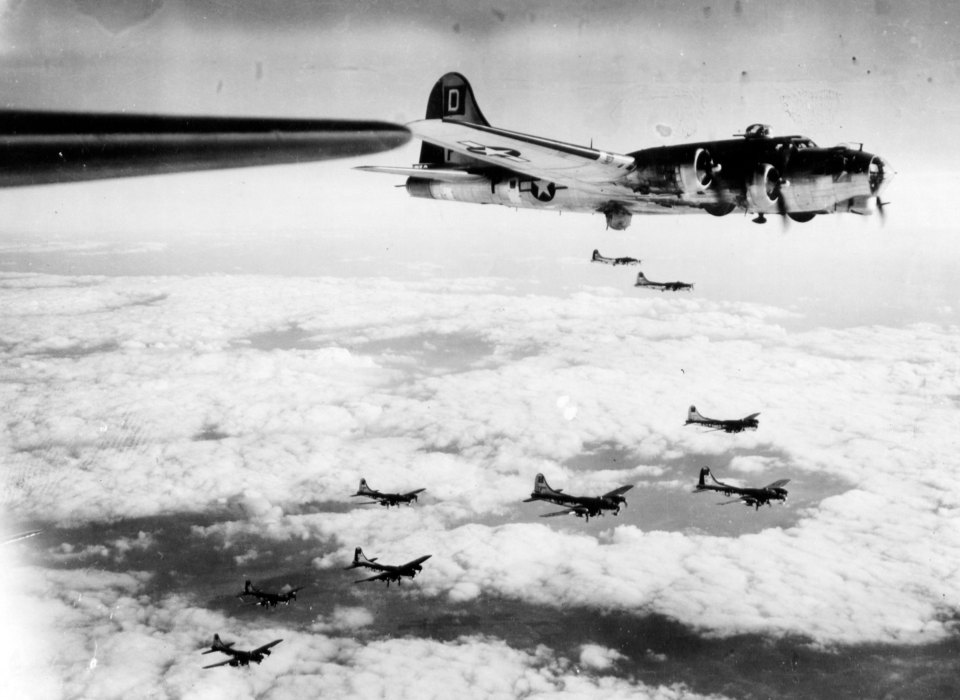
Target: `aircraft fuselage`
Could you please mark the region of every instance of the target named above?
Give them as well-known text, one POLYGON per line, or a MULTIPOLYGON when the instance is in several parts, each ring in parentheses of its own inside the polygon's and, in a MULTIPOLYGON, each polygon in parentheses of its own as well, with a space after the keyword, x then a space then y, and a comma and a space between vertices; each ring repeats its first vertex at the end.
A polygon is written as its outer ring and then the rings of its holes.
POLYGON ((847 147, 817 148, 806 137, 791 137, 736 139, 645 149, 631 153, 636 166, 622 183, 561 187, 507 170, 485 168, 478 171, 478 178, 460 183, 412 177, 405 182, 408 193, 415 197, 555 211, 606 213, 612 229, 626 228, 631 214, 655 214, 708 213, 719 217, 739 210, 751 213, 777 214, 787 212, 801 222, 815 215, 839 212, 872 213, 869 201, 879 190, 889 167, 881 157, 847 147))

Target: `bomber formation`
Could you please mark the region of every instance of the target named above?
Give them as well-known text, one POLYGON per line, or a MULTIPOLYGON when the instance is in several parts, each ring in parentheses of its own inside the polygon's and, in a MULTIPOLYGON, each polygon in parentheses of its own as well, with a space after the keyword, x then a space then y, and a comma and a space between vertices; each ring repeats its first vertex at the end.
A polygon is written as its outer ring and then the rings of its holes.
MULTIPOLYGON (((582 518, 587 522, 608 512, 615 516, 628 505, 625 494, 633 488, 633 484, 621 486, 600 496, 577 496, 551 487, 542 472, 535 476, 533 492, 523 502, 544 502, 563 507, 563 510, 541 514, 543 518, 570 515, 582 518)), ((761 505, 772 506, 773 502, 786 503, 788 492, 784 487, 790 479, 781 479, 761 488, 737 486, 720 481, 714 477, 709 467, 702 467, 699 474, 699 480, 692 493, 716 492, 735 499, 716 504, 721 505, 741 503, 758 511, 761 505)), ((424 555, 401 565, 383 564, 376 557, 368 558, 359 546, 354 549, 353 561, 344 570, 363 568, 377 572, 372 576, 355 580, 354 584, 381 581, 388 587, 394 581, 400 586, 404 578, 414 579, 423 569, 423 565, 432 555, 424 555)), ((234 643, 223 643, 216 634, 213 645, 205 653, 220 652, 229 656, 229 660, 203 667, 229 666, 247 666, 251 662, 259 664, 281 640, 277 640, 251 651, 233 650, 234 643)), ((694 406, 690 406, 685 425, 698 425, 709 428, 708 432, 721 431, 732 434, 759 428, 759 422, 755 413, 740 419, 715 419, 703 417, 694 406)), ((244 589, 236 596, 242 599, 248 596, 256 599, 247 605, 276 608, 279 603, 287 605, 297 599, 296 593, 305 588, 286 585, 276 593, 262 591, 247 580, 244 589)), ((406 503, 409 507, 426 488, 421 488, 403 493, 384 493, 370 488, 365 479, 361 478, 359 490, 350 497, 362 496, 376 499, 356 505, 381 505, 387 507, 406 503)))
MULTIPOLYGON (((771 137, 768 125, 754 124, 730 140, 645 149, 627 154, 612 153, 491 127, 478 107, 469 82, 459 73, 447 73, 435 85, 428 100, 426 118, 406 128, 380 122, 259 119, 137 115, 6 112, 0 129, 10 134, 6 150, 16 155, 17 167, 0 180, 0 188, 169 172, 329 159, 385 150, 405 143, 411 132, 423 140, 420 162, 412 168, 366 166, 360 169, 407 176, 406 190, 415 197, 551 210, 603 213, 609 229, 625 230, 635 214, 696 213, 724 216, 738 210, 756 215, 752 222, 764 224, 769 213, 804 224, 818 215, 846 212, 864 215, 884 211, 881 195, 894 173, 885 159, 845 145, 822 149, 803 136, 771 137)), ((523 502, 544 501, 564 508, 540 517, 572 515, 588 521, 609 511, 618 516, 633 485, 622 486, 600 496, 575 496, 550 487, 542 473, 537 475, 531 496, 523 502)), ((742 488, 718 481, 706 466, 693 493, 712 491, 739 497, 719 505, 740 502, 753 507, 787 501, 786 478, 762 488, 742 488)), ((387 585, 416 577, 430 554, 400 565, 388 565, 366 557, 357 546, 351 568, 368 568, 378 573, 354 583, 385 581, 387 585)), ((282 639, 248 651, 238 650, 215 634, 213 644, 204 654, 219 652, 230 658, 205 667, 258 665, 282 639)), ((269 609, 296 601, 301 587, 285 586, 275 593, 261 590, 248 581, 237 597, 269 609)), ((691 405, 686 423, 732 433, 758 429, 757 413, 735 420, 706 419, 691 405)), ((356 496, 372 499, 358 505, 411 506, 425 489, 390 494, 371 489, 362 478, 356 496)), ((634 287, 664 291, 693 290, 693 283, 651 281, 640 271, 634 287)), ((629 257, 607 258, 594 249, 591 261, 612 266, 640 265, 641 260, 629 257)), ((35 530, 7 537, 2 545, 38 534, 35 530)))

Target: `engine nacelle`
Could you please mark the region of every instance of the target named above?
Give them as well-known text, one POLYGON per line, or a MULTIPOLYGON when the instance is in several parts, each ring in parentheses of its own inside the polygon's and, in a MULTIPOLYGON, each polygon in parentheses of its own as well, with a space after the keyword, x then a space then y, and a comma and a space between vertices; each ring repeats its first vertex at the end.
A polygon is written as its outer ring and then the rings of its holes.
POLYGON ((777 212, 777 202, 780 197, 780 175, 776 168, 769 164, 760 163, 756 168, 751 182, 747 185, 746 192, 747 203, 750 210, 762 212, 777 212))
POLYGON ((715 172, 719 170, 708 150, 700 148, 691 151, 687 148, 683 153, 671 148, 645 155, 644 160, 638 159, 637 168, 630 176, 631 187, 640 194, 699 194, 705 192, 713 182, 715 172))
POLYGON ((608 228, 618 231, 626 230, 630 225, 632 221, 632 213, 622 205, 616 202, 609 202, 598 210, 605 215, 608 228))
POLYGON ((692 162, 683 163, 680 167, 681 180, 686 193, 704 193, 712 183, 714 171, 720 169, 714 163, 710 153, 706 149, 698 148, 695 152, 692 162))

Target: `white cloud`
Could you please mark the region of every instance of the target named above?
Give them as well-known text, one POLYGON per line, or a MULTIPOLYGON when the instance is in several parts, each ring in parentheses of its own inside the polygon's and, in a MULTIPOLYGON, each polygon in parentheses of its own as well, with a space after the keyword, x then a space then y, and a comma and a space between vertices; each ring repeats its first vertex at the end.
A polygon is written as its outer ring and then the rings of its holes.
MULTIPOLYGON (((956 330, 927 325, 901 329, 876 327, 787 333, 775 308, 704 301, 575 293, 567 298, 502 296, 490 280, 402 284, 386 281, 261 278, 133 279, 10 277, 2 289, 5 372, 0 394, 9 410, 2 450, 11 469, 4 495, 18 514, 68 523, 227 508, 233 519, 196 531, 231 546, 239 535, 337 542, 338 556, 318 555, 318 567, 341 563, 357 544, 393 562, 433 553, 417 590, 467 601, 487 591, 527 600, 658 611, 715 635, 746 631, 809 635, 823 642, 932 641, 948 633, 941 610, 959 604, 951 563, 960 556, 960 486, 950 475, 959 380, 952 359, 960 350, 956 330), (791 517, 775 528, 729 538, 686 532, 681 513, 664 515, 665 533, 625 525, 599 539, 579 521, 532 525, 509 521, 536 515, 520 506, 538 471, 569 493, 593 493, 636 482, 627 516, 644 520, 637 503, 691 486, 704 459, 717 474, 744 472, 750 485, 791 477, 791 517), (416 507, 325 512, 325 501, 348 502, 361 475, 387 491, 427 487, 416 507), (721 416, 761 411, 761 428, 750 434, 702 433, 682 425, 692 401, 721 416), (479 348, 468 362, 439 369, 422 356, 402 350, 415 364, 390 364, 371 343, 414 338, 400 347, 479 348), (599 444, 628 455, 623 470, 589 461, 599 444)), ((724 516, 759 525, 779 511, 750 512, 731 506, 724 516)))
POLYGON ((625 657, 615 650, 594 644, 585 644, 581 646, 580 660, 580 664, 587 667, 599 670, 606 670, 610 668, 618 661, 625 657))
MULTIPOLYGON (((147 687, 158 698, 260 697, 311 698, 322 696, 357 698, 389 696, 399 698, 501 698, 527 694, 560 698, 703 698, 681 686, 649 686, 615 678, 579 679, 569 660, 542 646, 532 651, 517 650, 500 641, 468 636, 449 643, 411 638, 359 642, 350 637, 326 636, 336 632, 353 633, 372 622, 371 612, 361 608, 336 608, 330 620, 319 621, 308 631, 247 624, 192 606, 188 599, 174 594, 154 602, 142 594, 142 577, 80 570, 61 572, 24 569, 29 592, 15 597, 35 615, 29 624, 45 628, 57 651, 55 656, 39 653, 25 660, 12 651, 3 661, 27 661, 22 670, 37 673, 28 686, 24 675, 3 677, 8 689, 26 691, 17 696, 57 699, 64 697, 102 698, 132 695, 147 687), (205 670, 200 667, 224 658, 219 655, 202 656, 216 632, 240 649, 249 649, 277 638, 284 640, 262 664, 239 670, 228 667, 205 670)), ((588 658, 614 658, 610 650, 586 651, 588 658)), ((27 644, 25 652, 41 651, 27 644)))
POLYGON ((336 606, 331 616, 318 618, 311 627, 311 631, 327 633, 337 631, 349 631, 356 630, 374 624, 374 615, 367 608, 359 607, 336 606))

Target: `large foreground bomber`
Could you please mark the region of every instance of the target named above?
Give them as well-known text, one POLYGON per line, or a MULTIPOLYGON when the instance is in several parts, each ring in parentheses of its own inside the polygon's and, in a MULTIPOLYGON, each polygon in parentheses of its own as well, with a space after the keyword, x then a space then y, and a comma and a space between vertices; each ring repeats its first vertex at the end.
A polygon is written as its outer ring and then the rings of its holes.
POLYGON ((604 213, 609 229, 626 230, 635 214, 707 213, 719 217, 738 211, 757 215, 756 223, 764 223, 764 214, 778 214, 803 223, 817 215, 844 212, 872 214, 871 198, 882 214, 881 195, 894 173, 883 158, 845 145, 822 149, 804 135, 772 137, 768 126, 755 123, 733 139, 642 149, 623 155, 492 127, 479 109, 469 82, 459 73, 447 73, 435 85, 429 97, 426 119, 407 125, 423 142, 420 163, 411 168, 365 166, 364 170, 407 175, 406 189, 413 197, 558 211, 604 213))

